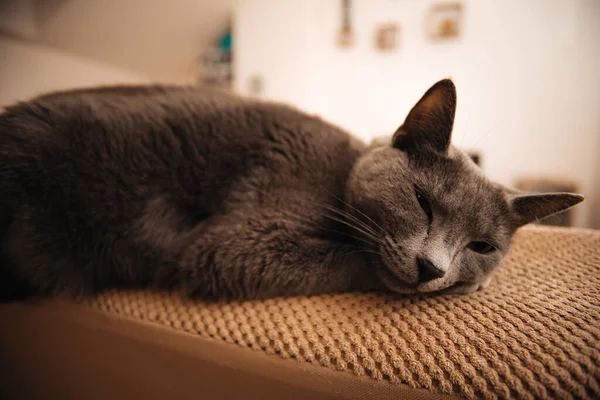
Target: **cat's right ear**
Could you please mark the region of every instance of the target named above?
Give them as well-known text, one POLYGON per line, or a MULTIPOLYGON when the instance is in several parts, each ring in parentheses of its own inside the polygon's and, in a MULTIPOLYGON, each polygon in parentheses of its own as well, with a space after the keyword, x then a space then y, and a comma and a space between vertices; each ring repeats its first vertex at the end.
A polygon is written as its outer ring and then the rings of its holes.
POLYGON ((583 201, 584 197, 578 194, 570 193, 556 193, 534 194, 519 194, 509 192, 510 200, 510 206, 513 218, 514 225, 517 227, 542 219, 549 216, 566 210, 583 201))
POLYGON ((456 90, 452 80, 446 79, 438 82, 429 89, 411 110, 403 124, 398 129, 393 136, 392 143, 395 148, 415 154, 422 152, 431 151, 445 154, 448 150, 450 143, 456 108, 456 90))

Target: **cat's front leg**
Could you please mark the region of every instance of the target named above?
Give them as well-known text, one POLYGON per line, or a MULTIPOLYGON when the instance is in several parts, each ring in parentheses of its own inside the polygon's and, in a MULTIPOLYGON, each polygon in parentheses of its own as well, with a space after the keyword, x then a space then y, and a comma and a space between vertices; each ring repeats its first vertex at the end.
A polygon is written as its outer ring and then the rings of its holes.
POLYGON ((246 210, 215 219, 208 228, 204 227, 197 236, 190 239, 182 250, 178 261, 160 269, 156 279, 157 285, 162 286, 168 281, 168 286, 183 287, 190 295, 203 298, 254 299, 282 296, 313 295, 325 293, 369 290, 375 288, 375 275, 364 254, 352 245, 320 238, 316 233, 306 229, 306 226, 277 212, 260 210, 246 210))

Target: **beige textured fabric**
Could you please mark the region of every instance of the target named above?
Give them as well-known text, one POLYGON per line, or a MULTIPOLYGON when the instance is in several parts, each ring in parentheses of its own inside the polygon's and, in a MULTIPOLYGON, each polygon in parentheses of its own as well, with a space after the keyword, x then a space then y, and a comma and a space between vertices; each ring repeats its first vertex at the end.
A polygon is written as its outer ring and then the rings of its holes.
POLYGON ((159 324, 177 330, 251 348, 277 357, 290 358, 357 375, 468 398, 600 398, 600 231, 569 230, 552 228, 526 228, 518 233, 513 249, 487 290, 467 296, 450 296, 397 298, 373 294, 349 294, 302 298, 273 299, 267 301, 220 304, 191 301, 176 296, 146 291, 112 291, 86 301, 88 305, 104 312, 159 324))

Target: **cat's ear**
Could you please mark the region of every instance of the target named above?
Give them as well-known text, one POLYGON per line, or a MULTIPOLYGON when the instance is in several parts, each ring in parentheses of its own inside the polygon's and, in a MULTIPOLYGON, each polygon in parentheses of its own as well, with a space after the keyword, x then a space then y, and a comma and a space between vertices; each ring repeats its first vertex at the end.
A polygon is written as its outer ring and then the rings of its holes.
POLYGON ((416 153, 426 151, 433 151, 446 154, 450 144, 456 108, 456 90, 452 80, 446 79, 438 82, 429 89, 411 110, 403 124, 395 133, 392 140, 394 147, 404 151, 416 153))
POLYGON ((511 211, 514 217, 514 222, 517 227, 542 219, 551 215, 568 209, 583 201, 584 197, 578 194, 568 193, 548 193, 544 194, 512 194, 510 201, 511 211))

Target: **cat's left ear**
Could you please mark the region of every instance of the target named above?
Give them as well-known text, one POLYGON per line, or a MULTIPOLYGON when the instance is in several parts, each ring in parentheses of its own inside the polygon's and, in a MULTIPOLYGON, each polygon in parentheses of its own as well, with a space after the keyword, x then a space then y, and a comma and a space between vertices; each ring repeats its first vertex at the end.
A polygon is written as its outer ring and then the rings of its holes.
POLYGON ((392 140, 394 147, 404 151, 416 153, 428 151, 447 153, 450 143, 456 108, 456 90, 452 80, 446 79, 438 82, 429 89, 411 110, 403 124, 395 133, 392 140))
POLYGON ((514 219, 515 226, 519 227, 524 225, 544 218, 568 209, 583 201, 584 197, 578 194, 568 193, 547 193, 545 194, 511 195, 510 204, 514 219))

